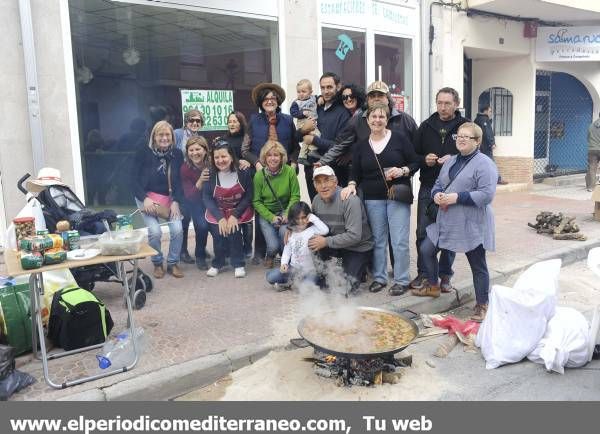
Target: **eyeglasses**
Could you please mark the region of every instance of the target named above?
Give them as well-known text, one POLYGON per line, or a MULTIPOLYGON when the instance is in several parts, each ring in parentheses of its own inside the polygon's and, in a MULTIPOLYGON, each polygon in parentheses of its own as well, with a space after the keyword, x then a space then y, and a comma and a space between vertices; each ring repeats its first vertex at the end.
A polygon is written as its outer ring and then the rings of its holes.
POLYGON ((457 135, 456 138, 457 142, 459 140, 467 140, 471 139, 474 140, 478 138, 479 137, 473 136, 457 135))
POLYGON ((263 102, 272 101, 277 102, 277 98, 275 97, 267 97, 263 99, 263 102))
POLYGON ((193 119, 189 119, 188 122, 188 123, 192 124, 196 123, 198 124, 202 124, 202 119, 194 118, 193 119))
POLYGON ((229 147, 229 143, 227 141, 223 140, 217 140, 213 145, 213 149, 229 147))
POLYGON ((349 100, 350 99, 355 99, 355 96, 352 94, 345 94, 347 95, 342 95, 342 100, 345 101, 349 100))

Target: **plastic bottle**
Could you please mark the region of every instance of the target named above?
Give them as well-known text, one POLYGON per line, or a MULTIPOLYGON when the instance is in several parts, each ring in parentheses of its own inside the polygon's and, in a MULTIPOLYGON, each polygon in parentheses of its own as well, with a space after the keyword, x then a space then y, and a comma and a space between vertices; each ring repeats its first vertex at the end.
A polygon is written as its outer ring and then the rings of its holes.
MULTIPOLYGON (((120 333, 114 338, 109 340, 103 345, 101 353, 96 355, 100 369, 106 369, 110 367, 114 369, 128 366, 133 362, 135 357, 133 343, 130 337, 130 330, 126 329, 120 333)), ((146 342, 146 336, 143 327, 138 327, 134 330, 138 353, 138 357, 144 350, 146 342)))

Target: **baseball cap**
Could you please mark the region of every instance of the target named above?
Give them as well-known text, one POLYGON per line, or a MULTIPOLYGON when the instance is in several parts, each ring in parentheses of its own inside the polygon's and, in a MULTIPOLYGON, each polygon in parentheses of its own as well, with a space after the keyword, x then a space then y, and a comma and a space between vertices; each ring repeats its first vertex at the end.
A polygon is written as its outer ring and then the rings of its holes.
POLYGON ((386 94, 390 93, 389 92, 389 88, 385 82, 381 81, 377 80, 379 81, 375 81, 368 86, 367 90, 367 94, 371 93, 372 92, 380 92, 386 94))
POLYGON ((335 176, 335 173, 333 169, 329 166, 325 165, 314 169, 313 175, 313 179, 314 179, 318 176, 335 176))

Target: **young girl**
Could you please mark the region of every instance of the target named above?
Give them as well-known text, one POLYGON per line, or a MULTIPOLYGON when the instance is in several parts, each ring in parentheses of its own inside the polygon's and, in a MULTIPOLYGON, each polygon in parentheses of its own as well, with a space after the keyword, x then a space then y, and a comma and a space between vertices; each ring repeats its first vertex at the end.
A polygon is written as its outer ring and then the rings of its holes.
POLYGON ((327 225, 320 220, 316 215, 312 214, 309 205, 304 202, 297 202, 288 210, 288 228, 292 231, 287 243, 284 248, 279 269, 275 268, 268 271, 266 277, 267 281, 271 284, 274 284, 277 290, 282 290, 289 289, 291 285, 290 278, 299 278, 302 280, 316 281, 316 271, 312 257, 312 253, 308 247, 308 240, 315 235, 326 235, 329 231, 327 225))

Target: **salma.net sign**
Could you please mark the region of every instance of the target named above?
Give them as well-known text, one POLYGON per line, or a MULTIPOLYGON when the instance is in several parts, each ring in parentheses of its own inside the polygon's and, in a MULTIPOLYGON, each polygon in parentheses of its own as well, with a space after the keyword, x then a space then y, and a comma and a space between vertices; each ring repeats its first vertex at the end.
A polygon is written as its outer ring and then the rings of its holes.
POLYGON ((536 48, 536 61, 542 62, 553 61, 600 61, 600 26, 586 26, 584 27, 539 27, 537 31, 536 48))

